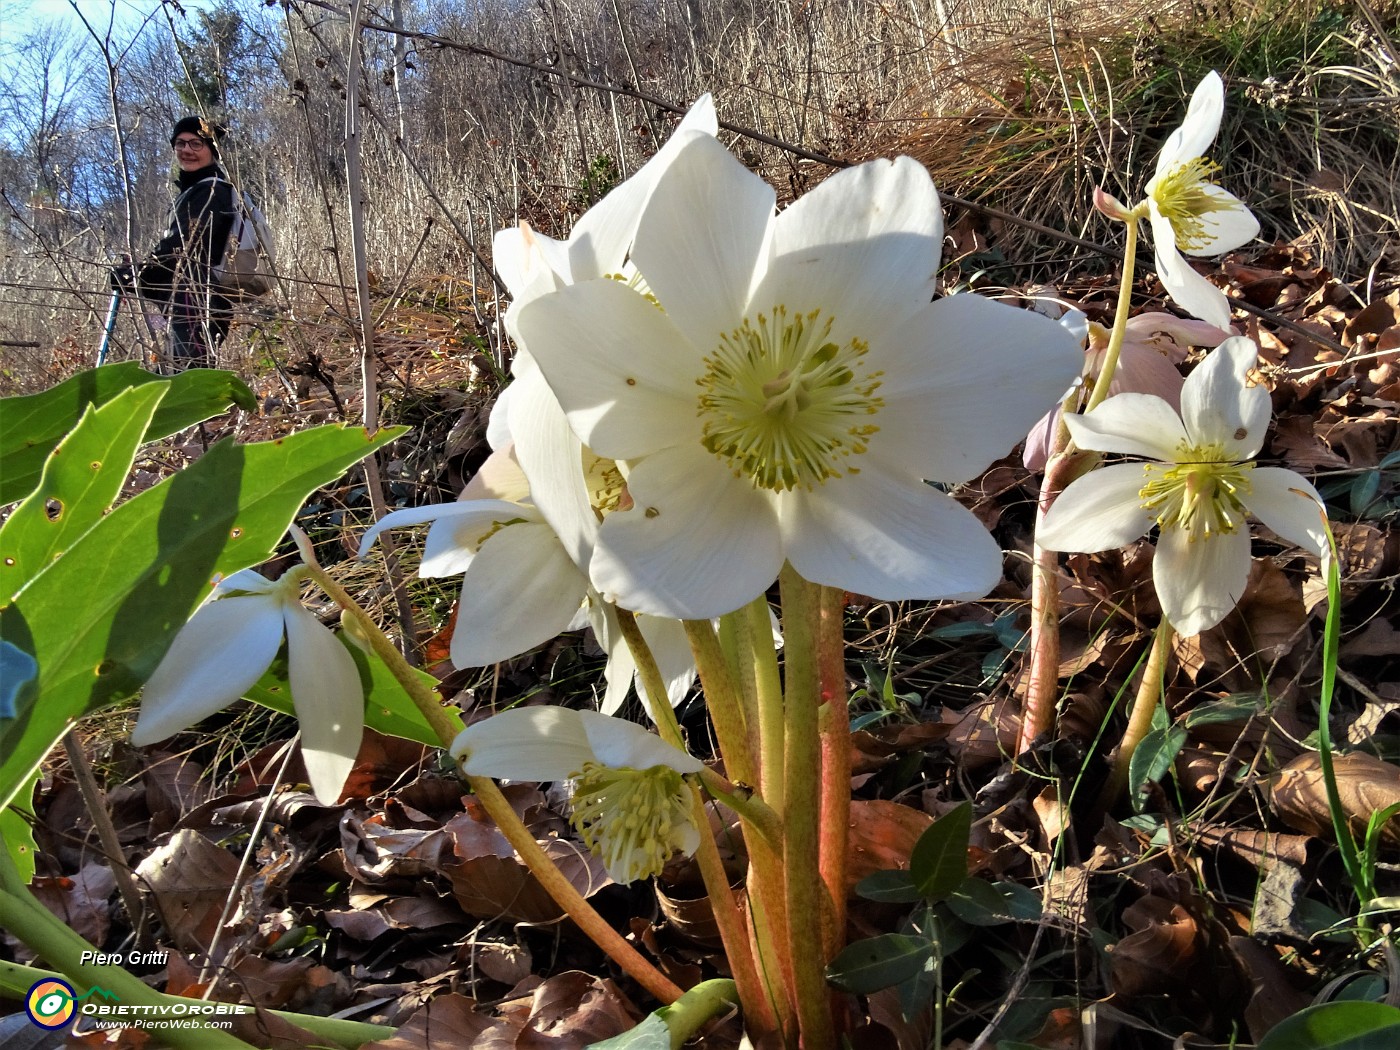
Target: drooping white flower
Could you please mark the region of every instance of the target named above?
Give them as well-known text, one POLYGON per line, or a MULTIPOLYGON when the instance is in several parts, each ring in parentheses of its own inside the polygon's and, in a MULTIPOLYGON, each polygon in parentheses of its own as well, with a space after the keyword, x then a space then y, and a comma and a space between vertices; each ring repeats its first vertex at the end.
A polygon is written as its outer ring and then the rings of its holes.
POLYGON ((450 751, 467 775, 535 781, 574 781, 572 821, 587 846, 603 860, 612 879, 623 884, 656 875, 675 852, 693 853, 699 843, 699 831, 693 820, 690 794, 682 778, 703 768, 703 763, 631 722, 593 712, 554 707, 528 707, 502 712, 466 728, 454 741, 450 751))
MULTIPOLYGON (((1179 408, 1183 379, 1176 368, 1192 346, 1215 346, 1230 337, 1230 332, 1197 320, 1183 319, 1163 312, 1144 312, 1128 319, 1118 363, 1109 387, 1109 394, 1132 392, 1152 394, 1166 400, 1174 409, 1179 408)), ((1103 366, 1110 334, 1104 326, 1089 321, 1081 311, 1071 309, 1059 321, 1081 339, 1085 347, 1083 375, 1086 385, 1091 387, 1103 366)), ((1062 413, 1062 405, 1057 405, 1038 422, 1027 437, 1023 461, 1028 468, 1038 470, 1044 468, 1062 413)))
POLYGON ((943 229, 938 197, 926 172, 910 158, 866 164, 839 173, 774 218, 774 192, 710 137, 691 136, 658 179, 638 226, 631 254, 648 294, 609 279, 575 283, 522 305, 516 325, 580 437, 597 454, 625 463, 633 507, 604 519, 589 573, 603 595, 637 611, 682 618, 708 618, 733 611, 768 588, 786 559, 809 580, 883 598, 981 596, 1001 577, 1000 551, 985 529, 954 500, 924 482, 964 482, 1011 448, 1072 380, 1082 360, 1072 337, 1048 319, 966 294, 931 303, 943 229))
MULTIPOLYGON (((385 529, 431 522, 418 575, 427 578, 463 575, 449 657, 456 667, 481 667, 507 660, 568 631, 590 626, 608 657, 601 709, 610 714, 620 709, 635 681, 636 665, 617 624, 616 611, 592 589, 585 571, 595 543, 599 515, 621 496, 623 481, 614 466, 586 453, 572 432, 538 372, 516 379, 517 396, 497 410, 510 416, 501 432, 510 443, 492 454, 468 484, 459 501, 395 511, 379 521, 361 537, 361 558, 385 529)), ((683 627, 673 620, 642 616, 637 622, 661 670, 672 706, 681 702, 695 679, 695 668, 683 627)))
POLYGON ((1155 173, 1145 189, 1157 271, 1169 295, 1187 312, 1221 329, 1230 327, 1230 308, 1227 296, 1191 267, 1183 255, 1214 256, 1244 245, 1259 233, 1258 222, 1242 201, 1208 180, 1221 169, 1203 155, 1218 133, 1224 106, 1224 89, 1220 76, 1212 70, 1194 91, 1184 123, 1170 135, 1158 158, 1155 173))
POLYGON ((301 731, 301 751, 313 792, 322 803, 335 803, 358 753, 363 730, 364 702, 362 684, 354 660, 335 635, 302 606, 299 593, 300 574, 290 569, 276 583, 251 570, 243 570, 221 581, 212 594, 176 636, 169 650, 146 684, 131 741, 140 747, 155 743, 197 723, 242 697, 268 669, 286 637, 292 699, 301 731))
POLYGON ((1251 461, 1261 448, 1272 410, 1268 391, 1247 378, 1257 359, 1257 347, 1245 337, 1229 338, 1184 380, 1180 416, 1160 397, 1126 392, 1106 400, 1094 412, 1066 418, 1076 445, 1084 449, 1146 457, 1150 462, 1113 464, 1091 472, 1066 487, 1045 517, 1037 540, 1047 549, 1090 553, 1120 547, 1160 526, 1153 566, 1154 583, 1165 616, 1180 634, 1196 634, 1218 624, 1234 607, 1245 589, 1251 558, 1250 534, 1244 520, 1250 514, 1287 540, 1321 556, 1326 547, 1325 510, 1314 486, 1290 469, 1258 466, 1251 461))

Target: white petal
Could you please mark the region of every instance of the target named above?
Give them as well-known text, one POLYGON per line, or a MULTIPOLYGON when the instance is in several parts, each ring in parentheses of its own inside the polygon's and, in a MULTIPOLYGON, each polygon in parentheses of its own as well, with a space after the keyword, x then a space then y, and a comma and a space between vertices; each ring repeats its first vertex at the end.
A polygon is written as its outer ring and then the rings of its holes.
POLYGON ((1218 73, 1212 69, 1195 89, 1183 124, 1170 135, 1157 161, 1156 172, 1160 175, 1177 164, 1204 155, 1218 133, 1224 106, 1224 94, 1223 83, 1218 73))
POLYGON ((333 633, 296 602, 284 604, 288 646, 289 675, 292 698, 301 731, 301 752, 313 792, 320 801, 331 806, 337 801, 359 751, 364 726, 364 698, 361 680, 353 658, 333 633))
POLYGON ((1169 313, 1149 311, 1130 317, 1125 326, 1125 345, 1138 345, 1155 348, 1158 353, 1166 355, 1172 362, 1178 364, 1186 358, 1187 348, 1194 346, 1217 346, 1234 333, 1228 329, 1222 329, 1198 320, 1181 318, 1169 313))
POLYGON ((871 457, 897 464, 915 476, 951 483, 966 481, 1009 452, 1026 434, 1036 420, 1059 401, 1080 374, 1084 359, 1081 345, 1065 327, 1041 315, 1000 304, 972 294, 958 294, 926 306, 885 335, 883 344, 871 346, 871 360, 886 373, 879 394, 886 404, 871 421, 881 428, 870 440, 871 457))
POLYGON ((586 595, 587 581, 549 527, 541 522, 510 525, 486 540, 466 572, 451 645, 450 657, 457 668, 485 666, 506 660, 551 639, 568 628, 586 595))
POLYGON ((656 661, 666 687, 667 695, 672 707, 679 705, 689 692, 696 678, 694 658, 683 625, 675 619, 643 615, 638 615, 638 625, 656 661))
POLYGON ((363 557, 379 534, 386 529, 433 522, 425 541, 425 549, 419 575, 425 578, 455 575, 465 571, 482 540, 496 525, 519 518, 536 519, 537 513, 518 504, 497 500, 472 500, 447 504, 436 504, 392 512, 374 525, 362 536, 359 557, 363 557))
POLYGON ((740 607, 764 591, 775 580, 783 560, 777 516, 769 498, 745 481, 734 478, 723 465, 697 444, 658 453, 635 464, 629 477, 629 490, 635 502, 634 509, 609 515, 603 523, 590 573, 594 586, 604 597, 636 612, 685 619, 709 619, 740 607))
POLYGON ((543 782, 566 780, 579 773, 586 762, 595 760, 579 711, 558 707, 536 706, 508 710, 467 727, 455 739, 450 750, 467 775, 543 782))
POLYGON ((657 182, 638 228, 631 257, 676 326, 707 352, 745 315, 755 277, 768 252, 775 197, 773 189, 746 168, 715 138, 693 135, 680 149, 674 162, 657 182))
POLYGON ((1246 502, 1251 514, 1283 538, 1321 556, 1328 548, 1325 524, 1326 514, 1321 498, 1314 487, 1304 478, 1288 469, 1272 467, 1256 467, 1249 475, 1251 490, 1246 502))
POLYGON ((498 231, 493 238, 492 257, 493 264, 507 287, 515 304, 525 302, 569 280, 567 254, 563 243, 536 232, 524 223, 498 231))
POLYGON ((266 594, 279 590, 279 583, 270 580, 252 568, 240 570, 221 579, 215 586, 209 598, 220 598, 240 592, 251 594, 266 594))
POLYGON ((1058 406, 1043 416, 1032 428, 1027 435, 1022 458, 1024 466, 1031 470, 1040 470, 1045 467, 1061 418, 1062 408, 1058 406))
POLYGON ((512 430, 517 439, 515 446, 520 465, 530 479, 533 500, 545 520, 553 529, 563 547, 577 565, 587 567, 596 539, 598 521, 591 505, 583 473, 583 447, 571 428, 560 404, 539 373, 513 383, 524 387, 512 406, 512 430))
POLYGON ((1151 224, 1153 231, 1154 253, 1157 273, 1166 291, 1176 303, 1190 314, 1219 328, 1227 328, 1230 324, 1230 308, 1228 298, 1206 278, 1195 271, 1176 247, 1175 234, 1168 219, 1159 215, 1154 204, 1152 208, 1151 224))
POLYGON ((138 721, 132 732, 132 742, 138 746, 150 745, 194 724, 240 698, 262 676, 276 655, 284 633, 280 598, 258 595, 229 597, 205 603, 181 629, 144 688, 138 721))
POLYGON ((943 213, 928 170, 907 156, 893 160, 876 160, 838 172, 779 214, 774 227, 774 257, 753 298, 753 307, 765 311, 784 303, 792 313, 819 307, 836 321, 832 336, 840 343, 853 336, 869 339, 932 300, 941 247, 943 213))
POLYGON ((638 293, 614 281, 602 280, 569 287, 530 303, 520 313, 518 324, 539 366, 582 440, 599 455, 615 459, 635 458, 673 443, 690 428, 699 435, 696 380, 703 372, 701 358, 662 311, 638 293))
POLYGON ((1153 525, 1154 515, 1142 507, 1140 492, 1145 480, 1142 464, 1115 464, 1092 471, 1071 483, 1059 496, 1043 520, 1036 536, 1037 542, 1046 549, 1090 553, 1121 547, 1146 534, 1153 525))
POLYGON ((1221 444, 1228 459, 1241 460, 1252 458, 1262 446, 1271 414, 1271 399, 1264 385, 1248 386, 1246 373, 1257 364, 1257 346, 1245 337, 1232 337, 1207 355, 1185 380, 1181 396, 1182 418, 1192 444, 1221 444))
POLYGON ((1203 192, 1215 201, 1217 210, 1201 216, 1203 243, 1190 249, 1191 256, 1215 256, 1238 248, 1252 240, 1258 235, 1260 229, 1258 220, 1240 200, 1219 186, 1208 184, 1202 187, 1203 192))
POLYGON ((581 711, 580 718, 591 748, 600 764, 613 768, 628 768, 642 770, 658 765, 663 765, 684 774, 697 772, 703 768, 703 763, 661 739, 658 735, 631 722, 591 711, 581 711))
MULTIPOLYGON (((631 650, 615 622, 615 605, 602 601, 601 606, 603 623, 593 623, 595 634, 608 657, 604 671, 605 685, 604 695, 599 704, 600 711, 606 715, 615 715, 622 707, 634 685, 637 669, 631 650)), ((635 682, 639 697, 643 693, 641 682, 635 682)), ((643 695, 643 703, 650 711, 650 706, 643 695)))
POLYGON ((1171 360, 1148 344, 1125 342, 1120 355, 1118 366, 1110 386, 1111 392, 1134 392, 1152 395, 1164 401, 1174 410, 1179 408, 1183 378, 1171 360))
MULTIPOLYGON (((513 440, 496 448, 481 465, 458 496, 458 502, 486 500, 500 500, 515 503, 530 501, 531 489, 530 483, 518 459, 513 440)), ((516 390, 520 384, 519 380, 509 386, 507 390, 516 390)), ((536 383, 542 384, 542 379, 537 378, 536 383)), ((512 403, 520 398, 511 398, 512 403)))
POLYGON ((790 563, 804 579, 885 600, 983 597, 1002 576, 1001 550, 975 516, 950 497, 913 478, 892 477, 879 470, 830 481, 811 493, 796 491, 785 495, 782 510, 785 548, 790 563))
POLYGON ((1066 416, 1066 422, 1075 443, 1080 449, 1135 455, 1166 462, 1173 462, 1188 434, 1181 419, 1169 404, 1158 397, 1137 393, 1124 393, 1108 398, 1091 412, 1066 416))
POLYGON ((1153 563, 1154 584, 1165 616, 1180 635, 1194 635, 1213 627, 1228 615, 1244 592, 1251 561, 1249 531, 1243 527, 1229 533, 1216 534, 1191 542, 1183 530, 1173 528, 1161 530, 1153 563))

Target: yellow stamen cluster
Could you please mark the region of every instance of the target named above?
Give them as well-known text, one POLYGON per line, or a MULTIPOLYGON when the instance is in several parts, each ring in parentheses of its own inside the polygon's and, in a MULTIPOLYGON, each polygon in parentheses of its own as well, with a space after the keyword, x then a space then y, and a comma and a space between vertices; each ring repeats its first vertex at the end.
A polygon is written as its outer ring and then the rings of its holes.
POLYGON ((614 511, 627 508, 630 504, 625 481, 615 461, 595 456, 585 450, 584 474, 590 502, 596 516, 601 520, 614 511))
POLYGON ((690 800, 681 773, 662 764, 643 770, 611 768, 589 761, 577 775, 571 821, 590 851, 602 858, 612 876, 623 883, 656 876, 677 849, 682 848, 683 832, 689 824, 690 800))
POLYGON ((1208 245, 1211 239, 1206 232, 1206 217, 1218 211, 1228 210, 1230 204, 1207 192, 1211 179, 1220 169, 1219 165, 1202 157, 1195 157, 1174 166, 1156 180, 1151 193, 1159 212, 1170 221, 1177 246, 1184 251, 1199 250, 1208 245))
POLYGON ((1139 494, 1143 508, 1154 512, 1159 527, 1185 530, 1189 542, 1232 532, 1243 524, 1247 515, 1243 500, 1251 490, 1249 475, 1255 465, 1251 462, 1235 462, 1225 458, 1223 448, 1217 444, 1184 449, 1175 464, 1150 463, 1143 466, 1147 480, 1139 494))
POLYGON ((702 391, 698 401, 704 448, 728 463, 736 476, 749 478, 755 486, 775 491, 814 487, 828 480, 859 469, 844 461, 867 450, 869 437, 880 429, 869 420, 885 405, 874 393, 881 385, 882 372, 866 370, 867 342, 853 338, 843 346, 829 340, 833 318, 822 318, 820 310, 792 315, 781 304, 769 315, 761 314, 720 338, 720 346, 704 359, 705 372, 697 381, 702 391))

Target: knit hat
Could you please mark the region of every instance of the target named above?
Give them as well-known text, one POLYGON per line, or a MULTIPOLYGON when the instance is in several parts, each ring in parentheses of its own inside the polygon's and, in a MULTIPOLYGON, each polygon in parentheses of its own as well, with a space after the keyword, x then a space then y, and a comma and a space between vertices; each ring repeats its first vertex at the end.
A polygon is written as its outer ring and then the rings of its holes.
POLYGON ((174 126, 171 136, 171 145, 183 133, 193 134, 206 142, 209 146, 215 158, 219 157, 218 139, 222 137, 224 129, 216 125, 211 125, 202 118, 197 116, 188 116, 179 120, 174 126))

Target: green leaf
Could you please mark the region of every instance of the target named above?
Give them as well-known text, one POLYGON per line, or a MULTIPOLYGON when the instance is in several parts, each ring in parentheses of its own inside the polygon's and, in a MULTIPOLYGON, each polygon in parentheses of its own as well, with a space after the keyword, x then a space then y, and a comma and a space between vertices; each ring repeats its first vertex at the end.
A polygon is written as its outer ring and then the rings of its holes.
POLYGON ((888 903, 915 903, 924 897, 915 885, 909 872, 905 870, 886 870, 877 872, 860 880, 855 889, 856 893, 864 899, 888 903))
POLYGON ((927 900, 945 900, 967 877, 967 851, 970 838, 971 818, 971 804, 964 802, 952 810, 942 815, 921 835, 911 854, 910 872, 914 885, 927 900))
POLYGON ((145 436, 148 441, 167 436, 236 405, 255 412, 258 400, 246 384, 231 373, 207 369, 191 369, 166 378, 145 371, 132 361, 85 371, 39 394, 0 399, 0 505, 15 502, 28 494, 37 483, 46 460, 53 448, 78 422, 89 405, 102 406, 132 387, 156 382, 168 385, 168 391, 145 436))
POLYGON ((1006 882, 993 883, 969 876, 946 901, 947 907, 962 921, 975 926, 992 926, 1014 921, 1037 921, 1041 915, 1040 897, 1028 888, 1018 884, 1006 882))
POLYGON ((589 1044, 586 1050, 671 1050, 672 1042, 670 1030, 658 1014, 654 1012, 646 1017, 629 1031, 605 1040, 589 1044))
POLYGON ((39 483, 0 528, 0 606, 8 604, 14 594, 104 518, 122 489, 140 442, 169 384, 159 383, 130 388, 100 407, 88 406, 77 426, 63 438, 46 462, 39 483))
POLYGON ((867 994, 903 983, 921 972, 934 958, 935 945, 926 939, 891 933, 854 942, 841 951, 827 969, 827 980, 840 989, 855 994, 867 994))
POLYGON ((0 611, 0 635, 37 659, 40 679, 20 696, 15 720, 0 723, 0 807, 4 805, 67 728, 82 715, 134 695, 155 668, 176 633, 218 579, 268 559, 307 494, 340 476, 348 467, 401 434, 405 428, 383 429, 372 437, 362 429, 329 425, 260 444, 218 443, 187 469, 119 506, 21 590, 14 603, 0 611))
POLYGON ((17 701, 21 692, 37 676, 38 666, 32 655, 6 640, 0 640, 0 718, 15 718, 17 701))
POLYGON ((1256 1050, 1391 1050, 1400 1045, 1400 1009, 1380 1003, 1349 1001, 1328 1003, 1308 1008, 1278 1023, 1259 1042, 1256 1050))
POLYGON ((1263 708, 1266 699, 1258 692, 1242 692, 1231 694, 1220 699, 1199 704, 1185 715, 1183 722, 1187 728, 1214 724, 1244 722, 1263 708))
POLYGON ((41 771, 37 769, 22 785, 13 802, 8 806, 0 810, 0 836, 23 881, 27 884, 32 881, 36 868, 37 845, 33 835, 33 796, 41 771))
POLYGON ((1133 753, 1129 762, 1129 783, 1136 799, 1141 798, 1141 784, 1158 782, 1171 766, 1187 739, 1187 730, 1183 727, 1174 724, 1164 728, 1154 728, 1147 733, 1133 753))
MULTIPOLYGON (((356 646, 341 632, 337 637, 355 660, 366 694, 365 725, 380 732, 436 747, 443 745, 414 703, 382 660, 356 646)), ((285 665, 277 662, 245 695, 246 699, 282 713, 295 716, 289 683, 284 673, 285 665)), ((433 687, 438 681, 420 669, 414 672, 424 684, 433 687)), ((465 728, 457 711, 450 708, 446 710, 458 730, 465 728)))

